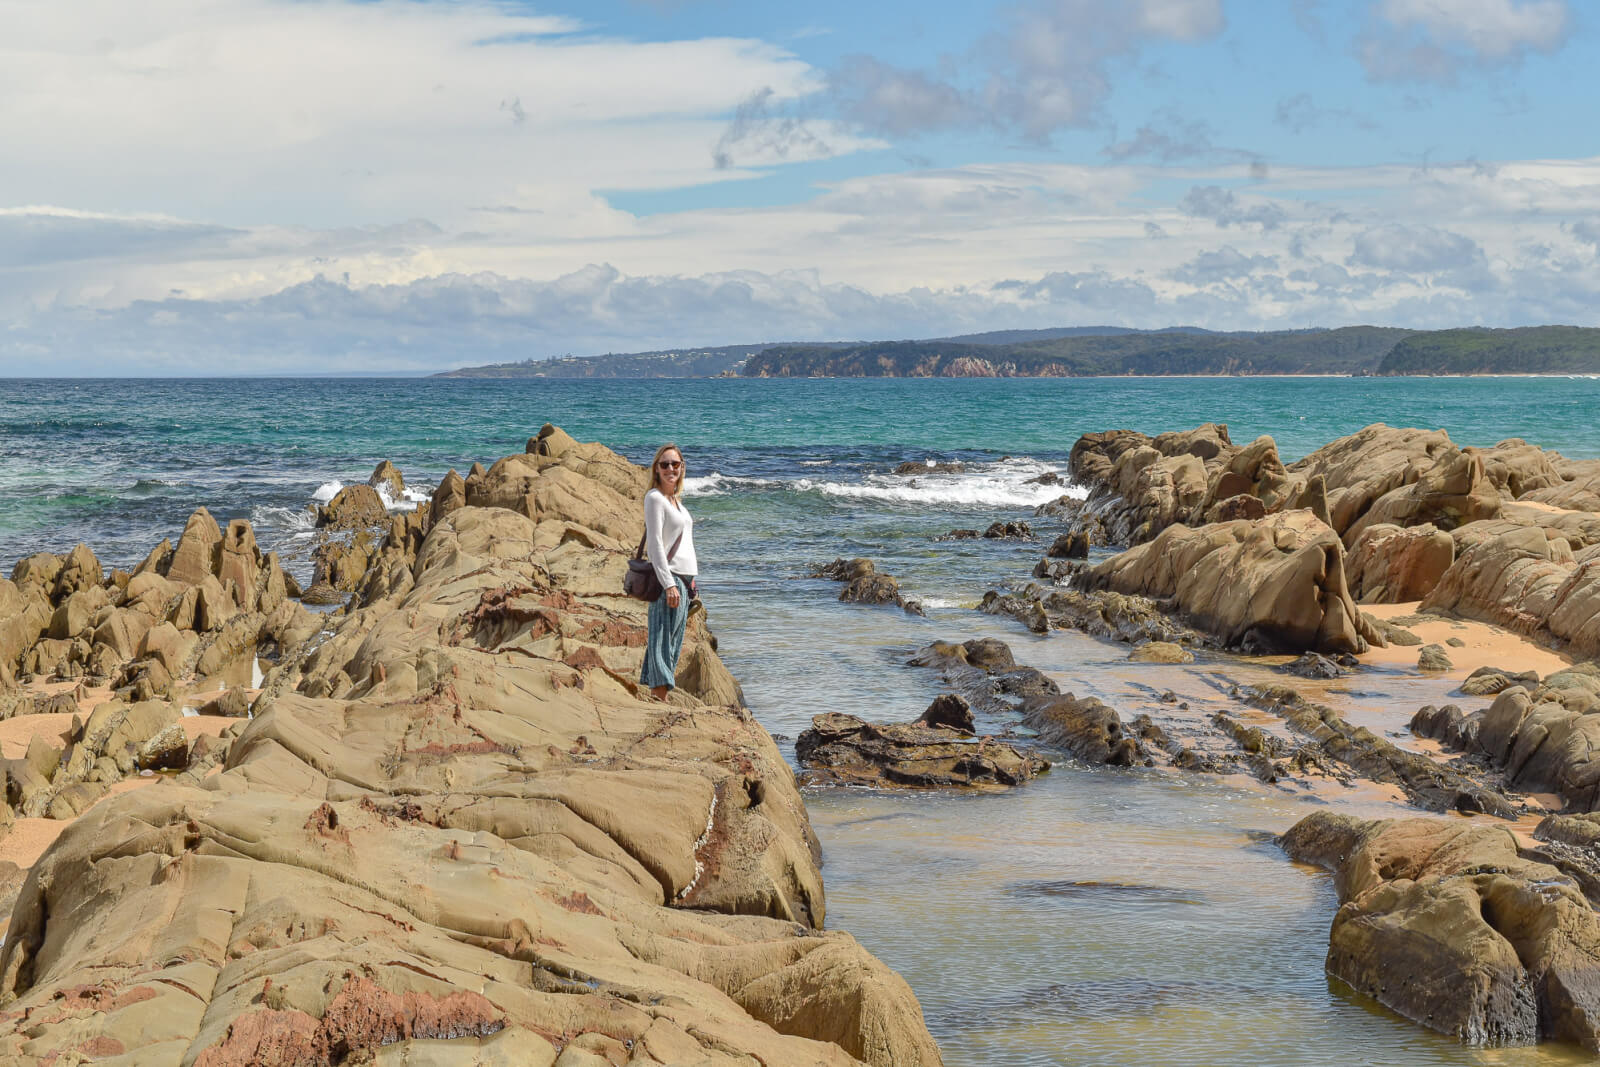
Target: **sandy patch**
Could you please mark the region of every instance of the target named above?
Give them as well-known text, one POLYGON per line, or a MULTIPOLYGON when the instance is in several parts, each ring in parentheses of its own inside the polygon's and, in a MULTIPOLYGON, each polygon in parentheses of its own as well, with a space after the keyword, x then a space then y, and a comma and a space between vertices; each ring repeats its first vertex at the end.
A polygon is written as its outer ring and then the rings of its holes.
MULTIPOLYGON (((1437 618, 1415 623, 1409 621, 1399 624, 1422 639, 1423 644, 1441 644, 1454 666, 1453 671, 1437 673, 1435 677, 1460 680, 1482 666, 1500 667, 1515 671, 1535 670, 1543 677, 1569 666, 1572 660, 1525 637, 1491 624, 1469 620, 1437 618), (1458 647, 1448 643, 1453 637, 1464 643, 1458 647)), ((1386 648, 1372 648, 1360 658, 1365 665, 1416 668, 1420 647, 1391 645, 1386 648)), ((1360 609, 1385 620, 1416 614, 1418 603, 1360 605, 1360 609)))
POLYGON ((0 758, 17 759, 25 756, 30 740, 36 736, 41 736, 55 748, 64 747, 63 735, 68 731, 75 716, 67 713, 26 715, 0 721, 0 758))

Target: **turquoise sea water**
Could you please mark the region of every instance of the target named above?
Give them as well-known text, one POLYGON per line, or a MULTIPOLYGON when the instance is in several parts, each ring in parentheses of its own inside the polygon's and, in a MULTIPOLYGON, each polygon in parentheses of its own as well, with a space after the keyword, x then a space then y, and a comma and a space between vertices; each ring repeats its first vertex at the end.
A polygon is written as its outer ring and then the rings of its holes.
MULTIPOLYGON (((912 718, 939 692, 932 675, 903 666, 907 652, 931 640, 997 635, 1072 691, 1097 694, 1132 715, 1164 681, 1157 668, 1130 676, 1121 649, 1068 633, 1041 639, 972 609, 986 588, 1027 580, 1041 543, 934 540, 950 529, 1028 518, 1046 543, 1056 531, 1031 513, 1062 490, 1028 480, 1064 466, 1073 441, 1083 432, 1126 426, 1152 433, 1220 420, 1239 442, 1270 433, 1287 461, 1373 421, 1447 429, 1463 445, 1520 437, 1575 457, 1600 456, 1600 381, 1585 379, 1294 379, 524 381, 422 380, 0 381, 0 574, 26 553, 87 542, 111 565, 135 563, 202 503, 220 518, 244 517, 305 576, 312 502, 390 458, 424 490, 445 473, 516 451, 547 420, 641 461, 668 438, 685 451, 709 618, 758 718, 775 734, 792 739, 818 712, 839 710, 879 719, 912 718), (837 602, 835 584, 803 577, 810 565, 839 556, 869 555, 930 606, 928 619, 837 602), (964 473, 893 475, 900 462, 959 459, 964 473)), ((1002 796, 958 797, 810 789, 807 800, 825 848, 830 924, 850 930, 911 982, 951 1065, 1129 1063, 1389 1064, 1588 1062, 1570 1050, 1469 1050, 1398 1019, 1327 980, 1321 968, 1335 898, 1326 876, 1290 864, 1265 840, 1311 809, 1306 799, 1236 781, 1062 766, 1031 786, 1002 796)), ((1393 711, 1400 722, 1435 696, 1420 682, 1393 711)), ((1251 667, 1222 658, 1203 667, 1228 676, 1251 667)))

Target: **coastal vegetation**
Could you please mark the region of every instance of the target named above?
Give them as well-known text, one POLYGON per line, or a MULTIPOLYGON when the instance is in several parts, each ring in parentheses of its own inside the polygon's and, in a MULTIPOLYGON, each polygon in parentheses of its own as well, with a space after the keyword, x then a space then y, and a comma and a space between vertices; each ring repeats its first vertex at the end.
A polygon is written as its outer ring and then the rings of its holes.
POLYGON ((757 377, 1081 377, 1086 376, 1600 374, 1600 328, 1545 326, 1510 329, 1468 328, 1422 331, 1391 327, 1351 326, 1328 329, 1216 332, 1190 327, 1143 331, 1114 327, 1077 327, 1036 330, 1008 330, 938 339, 848 342, 762 344, 528 360, 453 370, 437 376, 464 378, 625 378, 742 376, 757 377))

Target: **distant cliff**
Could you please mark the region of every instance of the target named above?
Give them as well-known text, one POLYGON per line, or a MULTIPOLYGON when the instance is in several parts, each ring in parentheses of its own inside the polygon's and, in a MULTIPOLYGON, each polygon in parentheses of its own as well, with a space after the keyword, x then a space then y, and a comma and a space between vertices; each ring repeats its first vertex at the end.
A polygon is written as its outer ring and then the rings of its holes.
POLYGON ((466 378, 603 378, 714 377, 736 373, 746 359, 763 347, 757 344, 578 357, 539 359, 458 369, 438 374, 433 377, 466 378))
POLYGON ((976 344, 945 341, 902 341, 823 347, 804 345, 773 346, 755 354, 743 366, 744 375, 762 377, 1000 377, 1124 375, 1188 375, 1347 374, 1373 371, 1396 343, 1414 333, 1405 329, 1358 326, 1337 329, 1251 333, 1216 333, 1171 331, 1061 337, 1010 344, 976 344))

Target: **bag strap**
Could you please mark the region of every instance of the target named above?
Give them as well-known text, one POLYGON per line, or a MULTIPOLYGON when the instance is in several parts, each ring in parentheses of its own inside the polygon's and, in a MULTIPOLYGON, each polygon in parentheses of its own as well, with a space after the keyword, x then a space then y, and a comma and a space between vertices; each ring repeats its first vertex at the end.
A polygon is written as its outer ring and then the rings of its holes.
MULTIPOLYGON (((642 536, 633 558, 642 560, 644 558, 647 533, 642 536)), ((683 535, 680 533, 679 537, 671 545, 667 554, 667 563, 671 562, 681 542, 683 535)))

